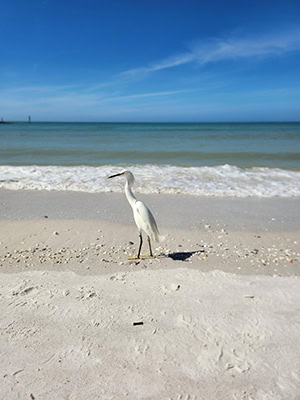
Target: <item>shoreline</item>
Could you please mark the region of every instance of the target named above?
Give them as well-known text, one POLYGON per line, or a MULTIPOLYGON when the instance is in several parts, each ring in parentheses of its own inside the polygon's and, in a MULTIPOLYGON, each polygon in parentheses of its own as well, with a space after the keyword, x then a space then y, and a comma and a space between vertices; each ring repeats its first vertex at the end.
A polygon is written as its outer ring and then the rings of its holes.
MULTIPOLYGON (((300 209, 300 197, 287 197, 264 198, 249 197, 245 198, 231 197, 211 197, 182 194, 137 194, 137 198, 145 202, 151 210, 156 218, 159 226, 170 228, 202 229, 205 224, 223 225, 234 231, 299 231, 300 209)), ((0 188, 0 220, 34 219, 46 216, 53 219, 66 219, 101 220, 123 224, 134 224, 133 220, 132 211, 127 201, 124 193, 94 193, 63 191, 10 190, 0 188)))

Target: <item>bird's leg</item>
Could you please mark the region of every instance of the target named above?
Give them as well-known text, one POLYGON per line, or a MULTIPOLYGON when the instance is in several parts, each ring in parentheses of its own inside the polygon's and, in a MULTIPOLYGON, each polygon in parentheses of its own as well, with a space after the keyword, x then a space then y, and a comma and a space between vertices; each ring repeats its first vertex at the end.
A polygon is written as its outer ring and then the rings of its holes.
POLYGON ((139 260, 141 251, 143 241, 142 237, 142 233, 140 232, 139 236, 140 238, 140 243, 137 257, 139 260))
POLYGON ((153 257, 153 254, 151 244, 150 238, 151 237, 147 236, 149 248, 149 254, 144 254, 146 255, 142 256, 142 258, 146 257, 145 258, 153 257))
POLYGON ((140 231, 139 238, 140 236, 140 241, 139 248, 137 256, 131 256, 127 258, 130 260, 135 260, 143 258, 144 257, 140 257, 141 250, 143 241, 141 232, 140 231))
POLYGON ((152 249, 151 244, 150 238, 148 235, 148 241, 150 253, 150 257, 153 257, 152 249))
POLYGON ((142 247, 143 242, 142 233, 139 234, 140 240, 140 242, 137 256, 135 257, 127 257, 131 260, 143 259, 144 258, 153 257, 153 254, 151 244, 150 238, 151 237, 147 236, 149 248, 149 254, 144 255, 142 256, 140 255, 142 247))

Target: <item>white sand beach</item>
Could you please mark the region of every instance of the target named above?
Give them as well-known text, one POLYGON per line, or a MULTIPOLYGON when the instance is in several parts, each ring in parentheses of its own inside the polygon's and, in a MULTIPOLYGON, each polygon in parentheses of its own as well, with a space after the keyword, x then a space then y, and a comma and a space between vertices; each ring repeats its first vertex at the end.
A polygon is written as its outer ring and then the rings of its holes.
POLYGON ((166 241, 153 245, 155 255, 154 259, 128 260, 128 256, 137 254, 138 235, 129 206, 124 195, 18 191, 1 190, 0 231, 0 333, 0 397, 4 399, 162 399, 185 400, 208 399, 265 400, 300 399, 300 250, 300 199, 262 199, 206 198, 178 195, 140 195, 153 212, 166 241))

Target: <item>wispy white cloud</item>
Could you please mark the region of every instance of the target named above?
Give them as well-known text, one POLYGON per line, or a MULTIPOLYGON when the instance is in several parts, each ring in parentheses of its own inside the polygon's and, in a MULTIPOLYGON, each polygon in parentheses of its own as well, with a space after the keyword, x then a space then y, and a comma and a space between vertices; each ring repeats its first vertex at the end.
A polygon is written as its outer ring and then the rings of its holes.
POLYGON ((286 32, 281 34, 265 36, 245 37, 241 38, 235 37, 211 39, 205 42, 200 40, 191 47, 190 51, 170 57, 144 67, 131 69, 120 73, 121 76, 134 76, 146 74, 157 71, 177 67, 185 64, 196 63, 203 65, 214 62, 227 60, 251 58, 257 57, 278 56, 294 50, 300 50, 300 30, 286 32))
POLYGON ((7 89, 3 89, 2 93, 11 94, 41 93, 58 92, 65 91, 63 90, 77 89, 83 86, 74 84, 72 85, 46 85, 38 86, 40 85, 34 86, 14 87, 7 89))
POLYGON ((120 73, 119 76, 134 76, 138 74, 145 74, 156 71, 174 67, 189 63, 194 60, 194 54, 192 53, 188 53, 176 56, 175 56, 161 61, 150 66, 132 69, 120 73))
POLYGON ((9 89, 0 91, 0 108, 4 116, 9 116, 13 110, 20 110, 17 112, 23 115, 28 113, 38 115, 45 115, 49 116, 62 113, 76 115, 99 115, 102 113, 108 113, 121 108, 125 113, 125 110, 136 111, 143 106, 143 99, 147 99, 152 100, 146 106, 153 104, 159 105, 159 99, 165 99, 175 101, 177 95, 196 91, 194 89, 188 90, 176 90, 138 93, 126 95, 113 95, 109 92, 88 93, 84 90, 76 91, 72 86, 68 87, 64 86, 54 88, 50 86, 24 87, 9 89))
POLYGON ((220 40, 212 40, 208 43, 205 44, 199 43, 193 48, 193 53, 195 56, 195 60, 202 64, 205 64, 211 62, 223 60, 249 58, 253 57, 270 56, 276 55, 278 56, 291 51, 300 49, 300 31, 274 36, 257 37, 247 38, 231 38, 220 40))
POLYGON ((188 90, 180 90, 166 91, 147 93, 136 94, 121 96, 116 96, 105 99, 105 100, 114 101, 128 100, 133 99, 146 98, 153 97, 168 96, 172 96, 178 94, 187 93, 195 91, 197 89, 192 89, 188 90))

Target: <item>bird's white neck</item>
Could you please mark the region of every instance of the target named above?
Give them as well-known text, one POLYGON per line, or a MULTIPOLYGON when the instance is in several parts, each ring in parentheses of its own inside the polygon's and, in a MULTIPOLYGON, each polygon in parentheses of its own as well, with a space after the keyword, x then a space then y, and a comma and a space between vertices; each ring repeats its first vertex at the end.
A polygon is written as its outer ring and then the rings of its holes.
POLYGON ((132 191, 131 186, 127 183, 129 182, 126 182, 125 187, 125 193, 128 201, 132 208, 133 208, 134 205, 136 201, 137 200, 132 191))

